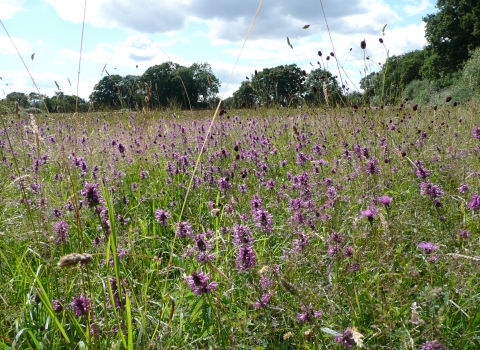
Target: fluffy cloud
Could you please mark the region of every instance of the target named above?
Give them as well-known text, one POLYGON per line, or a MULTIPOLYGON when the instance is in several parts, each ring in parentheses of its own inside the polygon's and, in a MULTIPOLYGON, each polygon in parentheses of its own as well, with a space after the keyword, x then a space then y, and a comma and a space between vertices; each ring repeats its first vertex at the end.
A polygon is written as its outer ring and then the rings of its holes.
POLYGON ((16 46, 14 47, 11 40, 6 36, 0 36, 0 54, 3 55, 11 55, 16 54, 16 52, 15 48, 16 47, 20 53, 25 53, 30 51, 31 47, 30 43, 27 40, 19 38, 12 38, 13 41, 15 45, 16 46))
POLYGON ((21 10, 21 6, 24 2, 24 0, 0 0, 0 8, 1 10, 0 15, 0 19, 8 19, 12 17, 17 11, 21 10))

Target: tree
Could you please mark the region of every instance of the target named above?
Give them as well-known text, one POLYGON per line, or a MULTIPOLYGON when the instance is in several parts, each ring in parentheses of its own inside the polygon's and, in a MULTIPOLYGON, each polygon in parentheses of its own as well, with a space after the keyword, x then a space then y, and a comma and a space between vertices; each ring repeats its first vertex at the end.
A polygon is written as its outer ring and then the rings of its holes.
POLYGON ((243 103, 245 103, 245 107, 252 108, 258 101, 256 94, 250 82, 244 80, 238 90, 233 93, 233 106, 229 108, 238 108, 243 107, 243 103))
POLYGON ((27 108, 30 107, 28 96, 24 93, 17 92, 13 92, 6 95, 7 100, 13 102, 18 102, 19 106, 23 108, 27 108))
POLYGON ((95 85, 94 90, 90 96, 89 95, 89 100, 93 103, 96 108, 117 108, 122 107, 123 100, 122 99, 122 91, 123 89, 122 84, 123 78, 119 75, 108 75, 103 78, 95 85))
POLYGON ((303 84, 305 79, 300 69, 294 64, 291 65, 279 66, 272 68, 266 68, 252 76, 252 86, 260 102, 269 106, 272 102, 277 103, 283 106, 287 106, 296 101, 303 92, 304 89, 303 84))
POLYGON ((199 64, 195 63, 190 66, 190 68, 192 71, 194 80, 198 95, 198 102, 199 102, 206 106, 214 100, 219 92, 220 84, 221 86, 219 79, 214 75, 212 70, 210 64, 206 63, 199 64))
POLYGON ((428 44, 426 54, 426 60, 421 72, 422 76, 430 80, 435 80, 450 74, 457 72, 475 49, 480 46, 480 2, 477 0, 437 0, 437 8, 440 10, 435 14, 428 15, 422 19, 426 23, 425 34, 428 44))
POLYGON ((305 84, 307 89, 308 89, 305 94, 307 101, 313 102, 316 104, 325 104, 327 101, 325 97, 325 90, 327 93, 328 104, 334 104, 339 102, 342 98, 342 92, 338 82, 335 76, 330 72, 322 68, 318 68, 311 71, 307 76, 305 84))

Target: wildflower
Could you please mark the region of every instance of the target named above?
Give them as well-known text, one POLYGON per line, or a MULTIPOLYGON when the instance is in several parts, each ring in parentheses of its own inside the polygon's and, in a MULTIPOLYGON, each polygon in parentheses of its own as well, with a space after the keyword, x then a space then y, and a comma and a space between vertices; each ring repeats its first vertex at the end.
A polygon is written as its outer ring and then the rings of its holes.
POLYGON ((209 251, 211 246, 206 239, 207 233, 202 233, 195 236, 194 239, 196 243, 195 249, 198 252, 196 258, 199 263, 214 260, 215 256, 214 254, 210 254, 209 251))
POLYGON ((418 104, 414 104, 412 107, 413 112, 414 111, 417 111, 418 107, 418 104))
POLYGON ((233 228, 233 233, 232 237, 233 241, 236 245, 249 245, 253 244, 253 237, 252 237, 250 232, 248 226, 244 225, 240 225, 236 224, 233 228))
POLYGON ((463 181, 459 187, 458 186, 458 191, 462 194, 464 194, 470 192, 470 187, 464 182, 463 181))
POLYGON ((322 310, 315 311, 313 308, 312 304, 310 303, 307 309, 303 303, 301 306, 302 312, 297 314, 297 320, 299 323, 307 321, 311 323, 313 323, 313 321, 312 317, 315 318, 321 318, 322 314, 322 310))
POLYGON ((183 221, 185 222, 179 222, 177 226, 177 236, 180 237, 191 237, 193 233, 192 227, 188 221, 183 221))
POLYGON ((378 197, 377 201, 381 203, 386 206, 384 207, 389 207, 390 204, 392 200, 392 198, 386 195, 385 195, 383 196, 378 197))
POLYGON ((444 194, 444 192, 442 189, 440 185, 436 185, 431 183, 428 181, 424 182, 420 183, 421 190, 421 194, 425 195, 425 194, 430 196, 433 199, 441 198, 444 194))
POLYGON ((197 272, 192 272, 191 276, 185 277, 185 281, 188 283, 191 290, 194 294, 200 295, 205 293, 209 293, 212 291, 216 291, 218 286, 217 282, 208 283, 210 277, 208 273, 206 275, 201 271, 197 272))
POLYGON ((446 99, 446 101, 447 103, 451 101, 452 99, 452 97, 451 96, 447 96, 446 99))
POLYGON ((426 169, 421 161, 418 160, 413 162, 416 167, 416 172, 417 176, 419 179, 423 179, 429 176, 430 175, 427 169, 426 169))
MULTIPOLYGON (((124 293, 122 293, 122 300, 120 300, 118 287, 116 278, 110 278, 109 281, 112 292, 114 304, 116 308, 120 308, 121 306, 125 305, 126 299, 126 297, 124 293)), ((124 279, 122 284, 126 285, 126 281, 124 279)), ((109 298, 109 293, 106 298, 110 301, 109 298)))
POLYGON ((383 38, 379 38, 379 41, 382 45, 384 41, 383 42, 383 38))
POLYGON ((353 349, 353 345, 354 347, 356 345, 355 340, 354 341, 352 330, 351 332, 350 328, 347 328, 343 333, 342 335, 335 337, 335 342, 342 344, 348 349, 353 349))
POLYGON ((249 270, 253 269, 255 267, 256 263, 256 258, 253 246, 247 245, 243 246, 241 246, 238 250, 236 262, 237 267, 240 271, 249 270))
POLYGON ((344 237, 343 233, 334 231, 332 233, 327 239, 329 242, 342 243, 344 242, 344 237))
POLYGON ((90 299, 81 294, 78 295, 78 296, 74 298, 71 304, 74 312, 75 313, 77 317, 85 316, 89 310, 90 303, 90 299))
POLYGON ((258 209, 253 213, 254 221, 255 221, 257 226, 261 228, 266 232, 271 234, 273 232, 272 223, 272 215, 268 213, 269 212, 263 209, 258 209))
POLYGON ((368 162, 366 166, 366 171, 368 175, 378 174, 380 171, 378 167, 378 161, 376 158, 372 157, 368 162))
POLYGON ((352 247, 350 246, 345 246, 344 249, 344 257, 347 257, 348 258, 353 256, 354 252, 352 247))
POLYGON ((254 304, 254 307, 257 308, 261 308, 267 305, 274 293, 273 291, 269 291, 268 293, 264 293, 259 301, 254 304))
POLYGON ((58 313, 63 311, 63 305, 60 300, 52 300, 53 310, 54 312, 58 313))
POLYGON ((218 180, 218 186, 220 190, 220 191, 224 192, 233 187, 233 186, 229 181, 228 177, 223 177, 218 180))
POLYGON ((439 246, 434 244, 431 242, 420 242, 417 247, 424 250, 425 254, 427 254, 427 255, 436 250, 440 247, 439 246))
POLYGON ((81 190, 81 195, 85 197, 85 200, 82 202, 90 207, 95 207, 100 204, 102 200, 97 188, 99 185, 98 183, 92 184, 90 184, 86 182, 83 190, 81 190))
POLYGON ((443 346, 443 344, 434 340, 432 341, 426 341, 422 346, 421 350, 443 350, 447 349, 443 346))
POLYGON ((472 134, 475 139, 480 139, 480 127, 479 129, 477 125, 475 125, 472 131, 472 134))
POLYGON ((480 210, 480 195, 476 194, 473 194, 470 201, 468 205, 470 209, 476 211, 480 210))
POLYGON ((125 150, 126 152, 126 147, 121 143, 119 143, 118 146, 118 150, 122 155, 123 157, 124 155, 125 150))
POLYGON ((361 215, 366 218, 367 218, 369 222, 373 222, 374 219, 378 211, 379 210, 375 209, 371 204, 368 209, 361 211, 361 215))
POLYGON ((163 226, 167 226, 168 224, 167 220, 171 217, 170 213, 162 209, 157 209, 155 213, 156 220, 163 226))
POLYGON ((68 225, 65 221, 61 220, 59 220, 54 224, 53 229, 56 235, 56 240, 55 240, 57 244, 62 243, 66 243, 67 238, 69 237, 68 232, 68 225))
POLYGON ((463 229, 461 229, 459 233, 459 237, 460 237, 464 239, 466 239, 470 238, 471 234, 469 230, 463 229))

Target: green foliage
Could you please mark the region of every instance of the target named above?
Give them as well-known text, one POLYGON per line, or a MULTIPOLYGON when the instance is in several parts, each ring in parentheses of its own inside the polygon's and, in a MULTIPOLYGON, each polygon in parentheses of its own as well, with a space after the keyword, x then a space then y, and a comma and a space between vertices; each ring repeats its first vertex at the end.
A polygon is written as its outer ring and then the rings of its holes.
POLYGON ((18 92, 13 92, 6 95, 6 99, 9 101, 18 103, 19 107, 26 108, 30 107, 29 98, 27 94, 18 92))
POLYGON ((316 106, 325 105, 337 105, 342 99, 342 91, 337 79, 332 73, 324 69, 318 68, 311 71, 307 76, 305 83, 305 98, 307 101, 312 103, 316 106), (327 93, 328 104, 324 94, 325 89, 327 93))
MULTIPOLYGON (((104 77, 95 85, 94 90, 89 97, 90 102, 92 102, 95 108, 121 108, 123 105, 123 100, 122 95, 124 87, 120 84, 122 84, 123 78, 119 75, 108 75, 104 77)), ((125 86, 128 94, 130 86, 125 86)))
POLYGON ((480 46, 480 3, 476 0, 437 0, 437 7, 439 11, 435 14, 431 14, 423 18, 426 24, 425 35, 428 42, 426 60, 424 65, 421 70, 422 77, 431 80, 436 80, 458 71, 469 56, 476 48, 480 46))
POLYGON ((278 104, 282 106, 288 106, 297 104, 300 96, 304 92, 304 88, 303 84, 305 80, 301 69, 294 64, 282 65, 272 68, 266 68, 254 75, 252 75, 251 82, 252 87, 255 92, 258 102, 262 105, 269 106, 272 104, 278 104))
POLYGON ((240 86, 238 90, 233 93, 232 100, 225 101, 226 106, 230 104, 229 108, 241 108, 244 102, 246 107, 251 108, 255 106, 259 101, 257 95, 250 82, 251 81, 243 81, 240 86))

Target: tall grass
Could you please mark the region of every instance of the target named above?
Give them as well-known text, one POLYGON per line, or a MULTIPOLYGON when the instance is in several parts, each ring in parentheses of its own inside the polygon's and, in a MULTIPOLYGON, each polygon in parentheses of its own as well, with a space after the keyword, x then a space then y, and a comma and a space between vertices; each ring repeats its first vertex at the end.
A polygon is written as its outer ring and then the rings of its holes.
POLYGON ((83 346, 90 348, 203 348, 207 347, 286 348, 340 347, 341 336, 354 344, 352 328, 368 348, 416 348, 433 339, 452 349, 478 348, 478 228, 478 214, 471 202, 478 189, 478 139, 474 137, 476 104, 472 103, 450 110, 367 110, 331 109, 327 112, 312 109, 301 115, 295 110, 245 110, 233 112, 212 123, 208 114, 178 112, 175 120, 161 111, 151 116, 147 125, 143 115, 133 114, 126 120, 116 113, 79 115, 76 126, 60 117, 38 118, 38 138, 14 115, 5 116, 2 132, 2 188, 0 227, 2 233, 0 325, 3 347, 64 348, 83 346), (93 255, 90 262, 68 268, 56 266, 62 255, 85 252, 93 255), (248 230, 244 245, 238 243, 239 224, 248 230), (205 274, 211 279, 195 287, 191 278, 205 274), (213 125, 202 155, 197 158, 207 128, 213 125), (54 225, 61 220, 68 224, 68 238, 54 225), (438 248, 430 253, 417 245, 429 241, 438 248), (96 185, 97 200, 85 190, 87 183, 96 185), (189 195, 186 190, 198 158, 198 164, 189 195), (11 168, 16 160, 22 160, 18 175, 11 168), (425 185, 440 186, 436 197, 425 185), (381 195, 391 197, 391 204, 382 204, 381 195), (422 179, 418 174, 422 167, 430 174, 422 179), (179 222, 185 223, 186 231, 179 231, 179 222), (7 148, 7 135, 13 147, 7 148), (73 128, 80 130, 74 139, 73 128))

